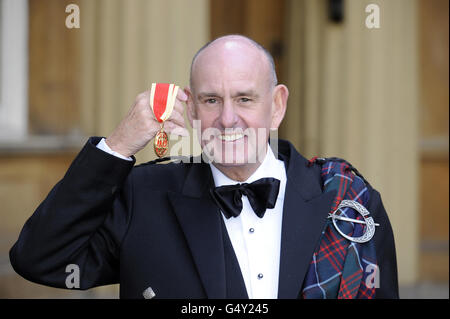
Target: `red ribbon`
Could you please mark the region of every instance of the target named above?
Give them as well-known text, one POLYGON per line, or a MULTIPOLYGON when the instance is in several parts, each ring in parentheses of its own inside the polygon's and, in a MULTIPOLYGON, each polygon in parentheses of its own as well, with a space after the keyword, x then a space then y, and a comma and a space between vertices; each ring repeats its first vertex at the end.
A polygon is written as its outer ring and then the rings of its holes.
POLYGON ((170 84, 166 83, 156 83, 153 102, 153 111, 158 122, 162 122, 164 121, 160 118, 164 113, 166 111, 167 103, 169 88, 170 84))

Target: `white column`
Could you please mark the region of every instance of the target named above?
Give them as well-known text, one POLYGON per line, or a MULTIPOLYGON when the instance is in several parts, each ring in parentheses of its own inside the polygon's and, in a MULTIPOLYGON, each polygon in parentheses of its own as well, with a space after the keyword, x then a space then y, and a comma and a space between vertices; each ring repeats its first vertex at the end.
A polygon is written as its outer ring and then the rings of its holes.
POLYGON ((28 129, 28 1, 24 0, 4 0, 0 2, 0 142, 3 140, 21 142, 27 137, 28 129))

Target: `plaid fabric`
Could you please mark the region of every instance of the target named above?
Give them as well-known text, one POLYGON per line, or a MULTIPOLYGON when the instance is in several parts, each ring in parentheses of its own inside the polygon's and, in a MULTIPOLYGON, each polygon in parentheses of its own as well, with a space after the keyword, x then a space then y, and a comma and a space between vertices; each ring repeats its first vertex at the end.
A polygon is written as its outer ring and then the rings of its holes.
MULTIPOLYGON (((371 270, 376 269, 376 256, 374 244, 372 240, 368 242, 361 244, 350 241, 341 236, 334 227, 331 219, 328 219, 317 248, 313 255, 305 280, 301 297, 307 299, 315 298, 352 299, 357 298, 370 299, 375 297, 375 286, 368 276, 373 275, 371 270)), ((325 192, 337 190, 337 194, 330 209, 330 213, 334 212, 343 199, 355 200, 366 207, 369 200, 369 193, 364 180, 350 164, 340 159, 322 159, 322 179, 325 192), (352 170, 356 172, 357 175, 353 174, 352 170)), ((338 227, 346 234, 353 237, 360 237, 364 232, 364 224, 341 221, 336 221, 338 227)), ((356 219, 363 219, 361 215, 351 208, 346 207, 337 213, 346 217, 356 219)), ((315 158, 309 162, 314 163, 315 158)))

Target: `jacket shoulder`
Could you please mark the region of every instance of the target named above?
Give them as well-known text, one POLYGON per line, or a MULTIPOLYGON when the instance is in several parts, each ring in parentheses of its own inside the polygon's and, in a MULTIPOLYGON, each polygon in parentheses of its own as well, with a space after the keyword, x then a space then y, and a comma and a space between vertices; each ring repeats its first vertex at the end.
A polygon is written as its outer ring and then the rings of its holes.
POLYGON ((169 158, 163 158, 154 160, 134 166, 129 176, 129 180, 134 184, 136 184, 142 187, 160 190, 166 190, 179 191, 182 186, 190 167, 195 163, 192 158, 186 157, 171 157, 169 158))
POLYGON ((325 166, 325 165, 330 163, 343 164, 345 165, 345 170, 350 171, 355 175, 362 179, 363 183, 364 182, 370 189, 371 187, 369 183, 364 177, 351 163, 344 159, 337 157, 332 157, 324 158, 318 157, 314 157, 309 160, 308 161, 307 165, 310 166, 317 165, 321 167, 325 166))

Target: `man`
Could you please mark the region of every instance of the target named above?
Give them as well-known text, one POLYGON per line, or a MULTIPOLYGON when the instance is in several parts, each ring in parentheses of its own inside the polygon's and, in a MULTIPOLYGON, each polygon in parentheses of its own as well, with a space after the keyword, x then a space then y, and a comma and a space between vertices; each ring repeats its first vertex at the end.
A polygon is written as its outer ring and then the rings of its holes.
MULTIPOLYGON (((321 244, 331 226, 327 221, 337 191, 325 192, 321 174, 321 166, 314 162, 307 162, 288 142, 280 141, 276 155, 268 144, 270 130, 278 128, 285 114, 289 90, 283 85, 278 85, 272 58, 268 52, 254 41, 245 37, 233 35, 219 38, 200 49, 192 61, 190 87, 178 93, 173 113, 164 125, 164 129, 173 134, 185 134, 182 102, 186 103, 189 120, 201 122, 201 144, 207 160, 200 163, 172 163, 165 165, 144 165, 133 167, 135 154, 152 140, 161 127, 149 106, 149 92, 141 93, 125 118, 107 139, 91 138, 74 161, 65 176, 53 189, 26 224, 10 253, 11 263, 16 271, 27 279, 41 284, 66 288, 67 265, 77 265, 80 270, 80 289, 102 285, 120 283, 120 296, 126 298, 284 298, 315 297, 312 287, 325 297, 345 297, 346 276, 350 268, 343 264, 332 266, 330 279, 312 282, 311 274, 325 271, 316 259, 326 247, 321 244), (330 282, 339 289, 329 293, 330 282)), ((397 275, 393 233, 378 193, 368 185, 363 190, 371 198, 366 207, 378 225, 373 239, 357 248, 376 247, 377 283, 373 291, 378 298, 398 298, 397 275)), ((339 236, 331 246, 344 241, 349 248, 326 255, 344 255, 357 245, 339 236)), ((361 266, 349 276, 360 275, 364 270, 361 266)), ((360 265, 368 259, 356 259, 360 265)), ((367 295, 363 292, 355 297, 367 295)))

